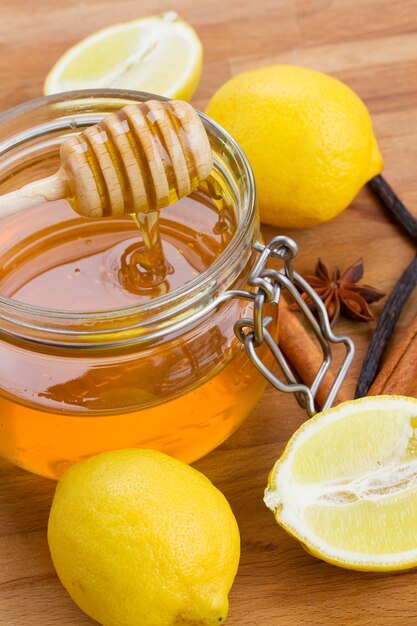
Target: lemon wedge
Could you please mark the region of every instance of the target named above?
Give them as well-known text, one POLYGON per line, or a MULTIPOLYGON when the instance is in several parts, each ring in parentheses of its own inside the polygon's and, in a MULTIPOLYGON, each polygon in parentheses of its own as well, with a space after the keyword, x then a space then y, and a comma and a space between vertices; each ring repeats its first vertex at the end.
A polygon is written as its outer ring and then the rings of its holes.
POLYGON ((202 62, 202 45, 194 29, 183 20, 175 12, 171 11, 157 16, 151 16, 128 22, 116 24, 94 33, 71 48, 60 58, 48 74, 44 84, 44 95, 79 89, 112 88, 138 90, 183 100, 189 100, 196 88, 200 79, 202 62))
POLYGON ((319 414, 304 424, 293 436, 271 472, 264 499, 267 506, 274 512, 277 522, 304 545, 311 554, 331 563, 350 569, 379 571, 406 569, 417 565, 417 400, 399 396, 375 396, 344 403, 334 408, 319 414))

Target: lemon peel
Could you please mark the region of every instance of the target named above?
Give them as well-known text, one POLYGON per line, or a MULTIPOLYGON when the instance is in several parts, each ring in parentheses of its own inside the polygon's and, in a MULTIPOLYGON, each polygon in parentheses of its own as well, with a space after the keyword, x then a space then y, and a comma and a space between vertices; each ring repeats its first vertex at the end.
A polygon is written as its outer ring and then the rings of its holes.
POLYGON ((128 449, 102 453, 72 466, 59 482, 51 509, 48 528, 48 540, 54 565, 62 583, 79 607, 104 626, 196 626, 218 626, 226 621, 228 609, 227 595, 233 582, 239 562, 240 542, 237 523, 226 499, 203 474, 176 459, 152 450, 128 449))
POLYGON ((241 73, 223 84, 211 99, 205 112, 226 129, 238 141, 245 152, 253 169, 257 186, 261 220, 279 227, 304 228, 313 226, 334 218, 350 204, 363 185, 382 170, 383 162, 373 131, 370 115, 364 103, 349 87, 337 79, 317 71, 297 66, 275 65, 241 73))

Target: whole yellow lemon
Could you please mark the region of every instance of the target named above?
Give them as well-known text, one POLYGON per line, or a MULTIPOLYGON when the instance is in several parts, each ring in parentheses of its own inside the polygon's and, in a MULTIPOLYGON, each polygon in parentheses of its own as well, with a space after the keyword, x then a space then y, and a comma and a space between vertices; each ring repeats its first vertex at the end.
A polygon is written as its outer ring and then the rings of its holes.
POLYGON ((150 450, 129 449, 103 453, 74 465, 59 482, 50 512, 48 538, 52 558, 60 580, 79 607, 103 626, 218 626, 224 623, 228 612, 228 594, 238 567, 240 548, 239 532, 235 518, 226 499, 204 475, 187 465, 162 453, 150 450))
POLYGON ((374 136, 370 115, 364 103, 349 87, 333 77, 310 69, 295 66, 277 65, 257 69, 237 75, 222 86, 211 98, 206 112, 235 138, 246 153, 254 172, 257 186, 261 220, 280 227, 309 227, 332 219, 348 206, 365 183, 382 170, 383 161, 374 136))

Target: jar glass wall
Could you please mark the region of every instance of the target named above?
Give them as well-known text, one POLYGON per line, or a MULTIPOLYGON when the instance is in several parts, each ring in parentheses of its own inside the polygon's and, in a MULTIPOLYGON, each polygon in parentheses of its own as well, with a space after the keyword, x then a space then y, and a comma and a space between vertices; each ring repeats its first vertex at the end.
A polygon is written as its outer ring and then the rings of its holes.
MULTIPOLYGON (((239 318, 251 316, 252 304, 234 298, 215 306, 218 297, 231 288, 243 289, 256 257, 253 247, 259 231, 253 178, 245 157, 234 141, 216 124, 202 116, 212 147, 215 165, 212 176, 193 195, 193 211, 209 205, 217 207, 220 216, 234 223, 233 234, 221 254, 202 272, 173 291, 135 305, 98 307, 94 310, 57 309, 31 305, 12 297, 0 296, 0 454, 18 466, 55 479, 73 462, 103 450, 130 447, 148 447, 158 449, 190 462, 210 451, 232 433, 253 408, 263 391, 266 383, 247 358, 244 348, 234 336, 234 324, 239 318)), ((54 173, 59 167, 59 148, 63 140, 126 104, 150 98, 148 94, 116 91, 94 92, 64 94, 33 101, 0 115, 0 193, 5 193, 38 178, 54 173)), ((12 280, 21 259, 33 260, 34 273, 39 260, 37 245, 59 229, 61 246, 56 253, 71 249, 71 241, 87 241, 92 220, 65 221, 64 229, 61 214, 45 205, 1 220, 2 234, 0 254, 11 269, 7 279, 12 280), (21 240, 27 241, 24 253, 16 251, 21 240), (37 229, 35 235, 26 232, 35 220, 37 229)), ((8 283, 0 281, 0 293, 4 294, 8 283)), ((111 225, 115 233, 120 224, 114 219, 111 225)), ((54 251, 46 245, 49 255, 54 251)))

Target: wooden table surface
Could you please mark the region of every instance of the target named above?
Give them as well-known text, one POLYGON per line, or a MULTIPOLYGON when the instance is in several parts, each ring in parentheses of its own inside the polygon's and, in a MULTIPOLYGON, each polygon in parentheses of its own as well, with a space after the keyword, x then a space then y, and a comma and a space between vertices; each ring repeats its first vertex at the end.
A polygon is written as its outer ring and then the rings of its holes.
MULTIPOLYGON (((108 24, 173 8, 195 26, 204 44, 205 56, 202 80, 193 102, 202 109, 215 89, 236 72, 272 63, 290 63, 304 65, 331 73, 346 82, 362 96, 372 113, 376 134, 385 159, 385 175, 411 209, 417 211, 417 0, 210 0, 199 2, 193 0, 82 0, 1 0, 0 35, 0 110, 40 95, 43 79, 54 60, 71 45, 89 33, 108 24)), ((244 626, 341 625, 406 626, 417 621, 415 597, 417 571, 395 575, 356 573, 339 569, 312 558, 278 526, 261 500, 269 469, 304 416, 294 400, 269 388, 248 421, 226 443, 196 464, 227 495, 239 523, 242 539, 241 565, 230 596, 231 604, 228 624, 244 626)), ((0 626, 86 626, 93 623, 75 606, 57 580, 48 553, 45 529, 55 483, 0 463, 0 626)), ((363 255, 366 281, 388 292, 414 253, 412 246, 385 216, 368 191, 364 190, 345 213, 326 225, 308 231, 291 233, 301 246, 297 269, 311 272, 319 254, 332 266, 338 263, 343 268, 363 255)), ((358 352, 345 388, 351 395, 373 326, 341 321, 336 330, 353 336, 358 352)), ((403 328, 417 309, 417 293, 409 302, 400 324, 403 328)), ((265 236, 277 231, 265 227, 265 236)))

